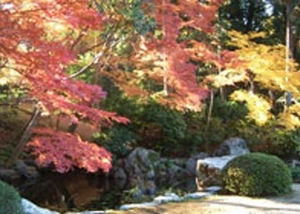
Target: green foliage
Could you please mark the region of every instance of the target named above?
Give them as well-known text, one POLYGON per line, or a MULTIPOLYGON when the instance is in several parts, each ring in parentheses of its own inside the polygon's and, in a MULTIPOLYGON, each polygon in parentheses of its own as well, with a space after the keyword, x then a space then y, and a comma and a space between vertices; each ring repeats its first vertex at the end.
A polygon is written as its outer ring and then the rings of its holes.
POLYGON ((3 214, 9 213, 14 214, 20 214, 24 213, 23 210, 21 203, 21 198, 17 191, 11 186, 1 181, 0 182, 0 213, 3 214))
MULTIPOLYGON (((247 107, 243 104, 235 101, 231 101, 223 100, 218 97, 216 97, 214 101, 213 109, 211 118, 210 125, 206 131, 206 133, 203 133, 205 142, 207 142, 207 148, 212 147, 212 149, 221 142, 227 138, 233 136, 239 136, 239 128, 241 123, 244 119, 248 112, 247 107)), ((204 127, 208 121, 202 119, 202 129, 199 125, 199 131, 204 132, 203 126, 204 127)))
POLYGON ((223 21, 227 23, 227 29, 231 29, 238 30, 244 33, 251 31, 257 31, 266 30, 265 26, 269 16, 266 10, 267 5, 266 1, 260 0, 229 0, 219 9, 219 15, 223 21))
POLYGON ((274 195, 278 195, 286 193, 290 191, 292 182, 292 178, 290 170, 286 164, 280 159, 278 157, 261 153, 251 153, 245 155, 239 156, 228 163, 226 167, 222 170, 222 178, 224 190, 234 194, 249 196, 257 196, 274 195))
POLYGON ((133 147, 136 142, 136 135, 126 127, 121 125, 117 125, 112 128, 107 131, 108 132, 99 133, 94 135, 94 139, 97 143, 98 142, 108 150, 113 153, 115 158, 123 157, 129 153, 129 151, 131 151, 133 147))
POLYGON ((155 20, 151 11, 153 7, 152 2, 147 2, 140 0, 127 0, 125 1, 101 1, 97 3, 97 7, 99 12, 107 14, 110 18, 108 22, 105 22, 105 30, 102 34, 103 38, 107 37, 108 35, 112 35, 119 40, 117 46, 115 50, 118 55, 129 54, 132 48, 130 43, 135 40, 137 35, 144 35, 155 30, 156 24, 155 20), (147 8, 147 10, 144 9, 147 8))
MULTIPOLYGON (((144 34, 154 29, 155 25, 155 20, 151 17, 145 14, 150 11, 145 11, 143 7, 143 3, 145 4, 146 3, 141 0, 127 0, 120 2, 116 1, 112 1, 102 2, 97 3, 97 7, 100 13, 101 12, 112 13, 120 15, 122 17, 122 21, 128 25, 129 24, 133 26, 136 32, 143 35, 144 34)), ((154 6, 149 3, 148 4, 150 5, 147 5, 149 10, 152 6, 154 6)), ((128 27, 127 30, 129 30, 128 27)))
POLYGON ((180 112, 176 111, 177 110, 172 110, 165 106, 163 106, 155 102, 150 102, 149 104, 145 106, 144 110, 143 119, 148 122, 157 124, 161 127, 163 132, 170 138, 175 139, 181 139, 185 136, 186 125, 180 112))
POLYGON ((5 165, 10 158, 11 156, 14 152, 16 148, 16 144, 17 140, 15 140, 19 138, 21 132, 24 128, 25 122, 27 121, 22 121, 20 118, 19 112, 14 108, 12 106, 8 106, 4 105, 4 107, 0 107, 0 165, 5 165))
POLYGON ((1 145, 0 148, 0 165, 5 165, 7 162, 11 157, 15 148, 13 145, 9 144, 4 144, 6 145, 1 145))
POLYGON ((104 103, 105 108, 131 119, 131 123, 125 126, 118 126, 110 130, 103 130, 102 135, 98 137, 97 141, 103 145, 109 150, 113 152, 116 151, 118 155, 124 155, 134 146, 139 146, 153 149, 159 152, 163 155, 175 155, 179 156, 184 155, 188 155, 193 151, 199 151, 199 147, 203 144, 202 134, 201 130, 203 126, 201 119, 203 116, 201 113, 189 112, 184 113, 171 109, 152 100, 145 102, 140 102, 139 99, 130 98, 126 97, 123 93, 112 88, 112 93, 108 93, 109 97, 104 103))
MULTIPOLYGON (((78 58, 77 62, 68 66, 67 72, 71 75, 75 74, 79 71, 86 66, 91 63, 95 56, 94 55, 92 52, 87 52, 87 53, 79 55, 78 58)), ((95 69, 93 68, 88 68, 85 72, 81 73, 77 78, 84 81, 88 83, 94 83, 95 79, 95 69)))
POLYGON ((294 166, 296 167, 292 167, 290 168, 293 181, 294 182, 298 182, 299 184, 300 180, 300 167, 298 166, 294 166))
POLYGON ((135 29, 138 33, 143 35, 150 31, 153 31, 155 26, 155 20, 151 17, 146 16, 143 10, 142 9, 142 5, 143 1, 139 0, 131 0, 133 1, 128 1, 129 7, 128 6, 123 8, 122 9, 121 11, 124 17, 132 22, 135 29))
POLYGON ((214 102, 213 115, 220 118, 224 121, 235 120, 239 120, 243 118, 247 115, 248 111, 247 107, 243 104, 235 101, 224 101, 218 98, 216 98, 214 102))
POLYGON ((240 121, 240 122, 237 128, 238 130, 238 135, 248 140, 247 141, 251 151, 261 152, 275 155, 285 159, 293 155, 298 155, 300 152, 300 134, 299 130, 290 130, 282 127, 277 124, 276 121, 270 121, 265 125, 260 127, 253 123, 245 121, 240 121))

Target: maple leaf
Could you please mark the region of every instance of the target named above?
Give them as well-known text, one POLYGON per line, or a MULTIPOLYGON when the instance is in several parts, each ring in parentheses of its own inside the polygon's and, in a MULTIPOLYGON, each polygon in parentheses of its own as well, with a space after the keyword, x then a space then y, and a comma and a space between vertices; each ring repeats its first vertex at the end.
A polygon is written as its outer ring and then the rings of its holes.
POLYGON ((69 171, 75 168, 85 169, 89 172, 96 172, 99 170, 103 170, 104 172, 108 172, 112 166, 111 164, 112 154, 105 149, 95 144, 86 141, 82 141, 80 137, 69 133, 61 132, 46 128, 38 128, 33 130, 36 135, 27 145, 27 149, 36 157, 36 163, 41 167, 54 167, 55 170, 61 173, 69 171))

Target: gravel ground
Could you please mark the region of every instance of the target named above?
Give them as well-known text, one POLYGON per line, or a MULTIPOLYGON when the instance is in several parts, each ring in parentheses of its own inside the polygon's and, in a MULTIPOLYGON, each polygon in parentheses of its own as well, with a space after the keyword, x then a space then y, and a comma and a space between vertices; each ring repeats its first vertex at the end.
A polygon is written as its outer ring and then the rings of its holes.
POLYGON ((286 195, 278 197, 266 198, 254 198, 235 196, 213 196, 208 198, 204 200, 196 200, 184 202, 176 203, 165 204, 155 207, 148 208, 142 209, 138 209, 123 211, 117 211, 111 213, 122 214, 300 214, 300 184, 293 184, 292 188, 293 190, 292 192, 286 195))

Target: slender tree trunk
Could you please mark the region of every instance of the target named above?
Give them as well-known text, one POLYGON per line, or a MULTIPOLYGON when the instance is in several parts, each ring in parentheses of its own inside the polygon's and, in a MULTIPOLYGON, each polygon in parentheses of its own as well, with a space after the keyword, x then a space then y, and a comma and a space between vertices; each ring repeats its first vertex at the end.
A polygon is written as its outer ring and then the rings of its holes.
POLYGON ((37 125, 38 120, 41 115, 41 111, 39 107, 35 107, 34 111, 29 122, 28 122, 20 140, 17 145, 12 155, 8 161, 7 164, 8 165, 12 164, 13 162, 19 158, 23 151, 26 144, 30 138, 32 133, 32 128, 37 125))
MULTIPOLYGON (((214 92, 215 91, 211 90, 210 95, 210 102, 208 112, 207 121, 205 129, 205 133, 204 135, 206 136, 209 129, 211 123, 212 113, 214 102, 214 92)), ((205 150, 208 151, 208 143, 210 142, 205 142, 205 150)))
MULTIPOLYGON (((220 88, 220 96, 222 101, 224 101, 225 100, 224 95, 224 90, 222 86, 220 88)), ((220 55, 222 47, 221 49, 221 45, 218 45, 217 52, 218 59, 221 60, 221 55, 220 55)), ((222 73, 221 72, 221 68, 218 64, 218 74, 222 73)))
MULTIPOLYGON (((290 43, 291 31, 290 14, 289 15, 290 11, 290 6, 288 2, 286 5, 286 63, 285 70, 288 74, 289 70, 290 54, 290 43)), ((286 81, 288 81, 288 75, 286 75, 286 81)))
MULTIPOLYGON (((289 80, 288 75, 289 70, 290 72, 290 67, 289 67, 291 55, 291 14, 294 8, 292 4, 294 2, 290 1, 287 1, 286 4, 286 63, 285 67, 286 75, 286 82, 290 81, 289 80)), ((290 105, 293 98, 293 94, 290 92, 286 92, 285 95, 285 104, 284 111, 287 111, 290 105)))
POLYGON ((168 90, 167 79, 167 71, 166 60, 166 56, 164 52, 163 57, 164 66, 163 69, 164 70, 163 73, 164 71, 163 78, 163 91, 165 96, 169 95, 168 94, 168 90))

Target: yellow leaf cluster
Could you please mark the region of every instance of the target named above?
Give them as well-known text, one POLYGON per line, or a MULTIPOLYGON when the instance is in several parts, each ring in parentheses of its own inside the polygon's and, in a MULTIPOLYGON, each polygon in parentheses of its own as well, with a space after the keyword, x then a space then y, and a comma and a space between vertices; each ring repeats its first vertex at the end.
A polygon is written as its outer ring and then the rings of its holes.
POLYGON ((18 72, 15 71, 11 69, 1 69, 0 74, 0 85, 14 84, 18 84, 18 81, 19 83, 21 77, 18 72))
POLYGON ((296 129, 300 127, 300 104, 298 103, 295 104, 291 106, 285 111, 283 113, 279 114, 280 124, 290 129, 296 129))
POLYGON ((265 124, 270 119, 272 119, 272 115, 270 112, 271 106, 269 101, 261 96, 252 93, 244 90, 236 90, 231 96, 232 99, 237 101, 244 102, 246 103, 248 108, 249 112, 247 117, 252 120, 255 121, 256 124, 261 126, 265 124))
POLYGON ((263 87, 275 90, 284 91, 290 91, 296 96, 300 95, 299 88, 300 84, 299 73, 297 70, 297 64, 292 60, 288 63, 289 71, 288 73, 286 70, 287 63, 285 57, 285 45, 274 45, 272 46, 258 43, 256 40, 257 39, 266 37, 264 33, 256 33, 242 34, 235 31, 230 32, 231 40, 228 44, 237 48, 236 52, 237 52, 240 57, 243 61, 247 62, 247 67, 255 76, 253 80, 263 87))
POLYGON ((242 69, 236 68, 228 68, 228 69, 221 71, 218 75, 214 75, 213 78, 213 82, 215 87, 221 87, 226 86, 233 85, 238 82, 243 82, 247 80, 248 78, 246 72, 245 73, 242 69))

